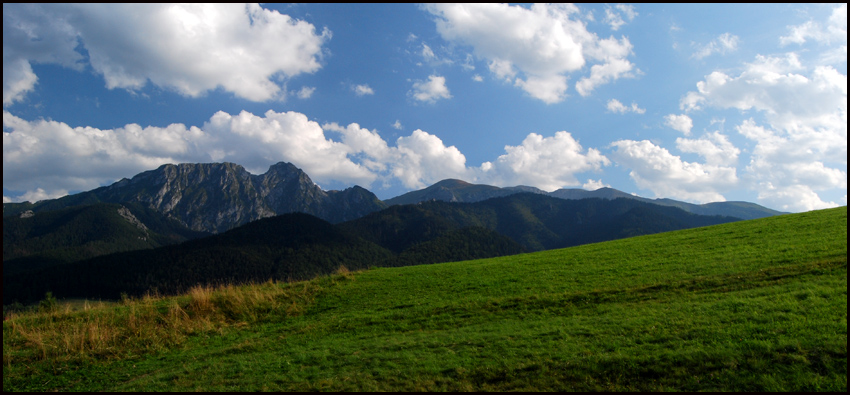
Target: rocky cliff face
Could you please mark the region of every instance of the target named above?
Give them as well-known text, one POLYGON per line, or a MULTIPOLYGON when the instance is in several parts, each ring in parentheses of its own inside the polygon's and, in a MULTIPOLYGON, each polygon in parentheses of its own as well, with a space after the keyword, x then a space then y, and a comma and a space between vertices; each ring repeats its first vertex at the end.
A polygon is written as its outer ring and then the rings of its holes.
POLYGON ((61 200, 66 200, 68 206, 87 202, 139 203, 178 221, 194 230, 219 233, 257 219, 293 212, 307 213, 334 223, 350 220, 387 207, 374 194, 360 187, 354 187, 341 191, 324 191, 313 182, 306 173, 291 164, 282 162, 272 166, 265 174, 253 175, 239 165, 231 163, 189 164, 169 164, 139 174, 130 179, 124 179, 109 186, 58 199, 54 202, 44 202, 52 209, 63 205, 61 200))

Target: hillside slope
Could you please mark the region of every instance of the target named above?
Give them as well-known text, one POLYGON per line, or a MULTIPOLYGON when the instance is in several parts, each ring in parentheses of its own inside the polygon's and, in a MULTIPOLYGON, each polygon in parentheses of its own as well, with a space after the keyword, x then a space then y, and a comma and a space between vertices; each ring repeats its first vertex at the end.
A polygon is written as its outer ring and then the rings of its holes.
MULTIPOLYGON (((4 304, 37 302, 47 291, 61 298, 73 297, 99 299, 118 299, 120 295, 139 296, 152 292, 168 295, 184 292, 196 285, 213 285, 305 280, 332 273, 342 267, 346 270, 423 264, 508 255, 524 252, 521 246, 505 236, 484 228, 466 227, 444 231, 431 238, 418 240, 402 250, 391 251, 360 237, 356 233, 308 214, 291 213, 255 221, 220 234, 153 249, 141 249, 100 256, 74 262, 55 262, 40 256, 20 258, 4 262, 3 295, 4 304)), ((47 216, 48 212, 36 216, 47 216)))
POLYGON ((444 232, 470 226, 486 228, 508 237, 521 245, 528 251, 537 251, 641 235, 734 221, 738 218, 694 215, 673 207, 660 206, 631 199, 598 199, 564 200, 533 193, 518 193, 472 203, 451 203, 439 201, 431 201, 413 205, 397 205, 339 225, 344 228, 395 252, 403 250, 415 243, 431 239, 444 232))
POLYGON ((277 390, 374 391, 592 391, 847 391, 847 209, 840 208, 732 223, 508 257, 337 274, 308 282, 196 291, 181 298, 141 300, 85 312, 24 315, 4 321, 4 391, 174 391, 277 390), (79 348, 77 338, 89 339, 92 333, 115 334, 79 348), (249 297, 255 302, 234 310, 232 300, 249 297))
POLYGON ((168 294, 184 292, 196 284, 222 284, 256 282, 271 280, 286 281, 303 280, 330 273, 343 266, 356 270, 366 268, 392 257, 389 252, 352 234, 337 229, 331 224, 316 217, 301 213, 293 213, 259 220, 217 235, 150 250, 133 251, 96 257, 91 259, 37 270, 4 274, 4 303, 14 301, 29 302, 49 291, 61 297, 79 297, 117 299, 120 294, 139 296, 152 291, 168 294))
POLYGON ((121 205, 117 204, 98 203, 93 205, 77 206, 35 214, 31 212, 18 216, 5 217, 3 221, 3 275, 24 270, 32 270, 57 264, 68 263, 111 253, 154 248, 209 235, 208 233, 192 231, 173 220, 167 218, 150 209, 134 204, 121 205))

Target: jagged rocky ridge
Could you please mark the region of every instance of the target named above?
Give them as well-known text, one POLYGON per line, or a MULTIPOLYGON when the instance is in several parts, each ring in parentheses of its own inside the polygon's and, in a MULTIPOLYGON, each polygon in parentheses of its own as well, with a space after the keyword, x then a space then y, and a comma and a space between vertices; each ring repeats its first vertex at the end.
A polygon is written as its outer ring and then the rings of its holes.
POLYGON ((196 231, 219 233, 255 220, 291 212, 307 213, 333 223, 354 219, 386 207, 374 194, 358 186, 341 191, 323 191, 300 169, 289 163, 281 162, 271 166, 265 174, 253 175, 238 164, 230 163, 184 164, 165 164, 156 169, 138 174, 131 179, 123 179, 111 185, 57 199, 30 204, 4 204, 4 216, 13 215, 18 211, 32 210, 36 213, 78 205, 103 202, 116 203, 137 203, 161 213, 196 231))

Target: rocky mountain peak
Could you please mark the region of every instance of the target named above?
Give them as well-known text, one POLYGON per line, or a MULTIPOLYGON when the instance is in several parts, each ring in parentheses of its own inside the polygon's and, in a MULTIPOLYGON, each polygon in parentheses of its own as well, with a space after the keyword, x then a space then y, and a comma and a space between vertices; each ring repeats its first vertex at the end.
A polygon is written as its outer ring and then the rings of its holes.
POLYGON ((123 179, 109 186, 82 193, 40 203, 38 207, 48 207, 52 209, 96 202, 125 203, 138 203, 177 221, 194 230, 218 233, 257 219, 293 212, 307 213, 331 222, 343 222, 381 209, 387 206, 370 192, 360 187, 350 188, 343 192, 333 191, 325 192, 303 171, 290 163, 282 162, 272 165, 266 173, 252 176, 243 166, 233 163, 219 163, 194 163, 166 164, 155 169, 140 173, 130 179, 123 179))

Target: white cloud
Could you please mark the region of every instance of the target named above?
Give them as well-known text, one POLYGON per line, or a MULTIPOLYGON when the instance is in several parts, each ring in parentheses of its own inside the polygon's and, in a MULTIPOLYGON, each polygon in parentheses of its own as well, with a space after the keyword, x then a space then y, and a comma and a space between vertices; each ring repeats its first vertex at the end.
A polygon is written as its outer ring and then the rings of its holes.
POLYGON ((637 103, 633 102, 630 106, 626 106, 616 99, 610 99, 607 104, 607 108, 610 112, 623 114, 627 112, 632 112, 640 114, 645 114, 645 109, 638 107, 637 103))
POLYGON ((690 135, 693 124, 692 119, 688 116, 683 114, 679 115, 670 114, 664 117, 666 125, 676 130, 681 132, 687 136, 690 135))
POLYGON ((448 89, 445 84, 446 80, 445 77, 433 75, 432 74, 426 82, 421 81, 413 83, 413 90, 410 92, 415 99, 419 101, 428 102, 432 103, 439 99, 448 99, 452 97, 448 89))
POLYGON ((263 101, 283 97, 286 93, 275 81, 317 71, 321 66, 322 46, 332 35, 326 30, 317 35, 313 25, 261 7, 255 4, 162 4, 84 4, 76 5, 4 5, 4 105, 21 98, 35 81, 27 67, 30 62, 56 63, 68 67, 78 67, 82 56, 74 50, 78 44, 88 52, 88 64, 105 79, 107 88, 141 89, 148 83, 173 90, 185 96, 196 97, 219 87, 239 97, 254 101, 263 101))
POLYGON ((329 123, 322 125, 323 130, 337 132, 342 135, 342 143, 345 150, 349 157, 356 158, 363 166, 374 172, 379 172, 387 170, 389 164, 395 161, 398 156, 394 148, 389 147, 386 141, 381 137, 377 131, 371 131, 365 128, 361 128, 359 124, 353 123, 345 127, 340 126, 336 123, 329 123))
POLYGON ((745 64, 739 75, 728 75, 724 72, 715 71, 697 84, 698 91, 688 93, 681 106, 696 111, 703 106, 738 109, 743 113, 761 117, 764 124, 752 117, 744 121, 736 128, 739 134, 752 141, 754 145, 744 177, 752 189, 759 191, 759 201, 786 210, 796 211, 830 207, 836 203, 820 200, 817 191, 846 192, 847 124, 847 77, 830 66, 805 67, 794 52, 782 56, 757 56, 754 62, 745 64))
POLYGON ((307 87, 305 86, 300 89, 296 94, 299 99, 305 99, 310 98, 317 88, 313 87, 307 87))
POLYGON ((693 58, 702 59, 715 53, 726 54, 737 50, 740 38, 737 36, 727 32, 720 35, 717 39, 713 40, 707 44, 700 47, 692 56, 693 58))
POLYGON ((426 6, 426 10, 436 16, 437 31, 448 41, 470 45, 476 57, 486 61, 490 69, 498 79, 506 80, 521 88, 534 98, 550 103, 562 101, 566 97, 568 73, 580 71, 588 62, 598 63, 591 67, 591 76, 581 80, 576 88, 580 94, 587 95, 597 86, 623 77, 632 76, 633 65, 625 59, 631 52, 632 46, 625 37, 619 40, 612 38, 600 40, 595 34, 589 32, 582 21, 570 18, 574 15, 580 17, 578 8, 572 5, 558 5, 536 4, 529 9, 501 4, 438 4, 426 6))
MULTIPOLYGON (((804 127, 839 127, 843 123, 846 130, 846 107, 847 77, 830 66, 818 66, 809 72, 804 68, 795 54, 790 53, 783 57, 773 57, 757 56, 756 61, 746 65, 740 76, 731 76, 719 71, 712 72, 705 80, 697 83, 698 92, 689 92, 690 101, 721 108, 735 108, 743 111, 752 110, 763 112, 773 126, 782 129, 798 129, 804 127)), ((699 109, 699 106, 687 105, 692 109, 699 109)))
POLYGON ((203 130, 215 137, 215 145, 227 150, 225 156, 219 160, 229 161, 241 164, 250 169, 264 170, 266 166, 281 161, 291 162, 302 169, 319 182, 331 180, 345 180, 349 182, 368 184, 375 180, 375 175, 349 158, 350 147, 342 143, 335 142, 325 137, 324 132, 319 124, 310 120, 303 114, 295 112, 285 112, 279 113, 269 110, 262 117, 243 111, 236 116, 220 111, 213 115, 209 121, 204 124, 203 130))
POLYGON ((527 185, 550 191, 567 186, 577 186, 581 184, 577 178, 577 174, 589 171, 597 171, 611 162, 596 149, 590 148, 585 151, 579 143, 567 131, 561 131, 550 137, 544 137, 535 133, 530 133, 519 146, 505 146, 506 154, 499 156, 495 161, 483 163, 477 170, 477 181, 500 186, 527 185))
POLYGON ((471 78, 475 81, 478 82, 482 82, 483 80, 483 79, 480 75, 476 74, 471 78))
POLYGON ((81 70, 83 56, 76 52, 77 38, 74 29, 65 17, 45 12, 40 4, 3 4, 3 106, 10 105, 12 102, 22 100, 26 93, 34 88, 38 78, 33 72, 31 66, 32 62, 59 64, 77 70, 81 70))
MULTIPOLYGON (((628 61, 624 59, 611 59, 605 63, 591 66, 591 76, 580 79, 576 84, 576 91, 582 96, 588 96, 597 86, 602 85, 623 77, 630 77, 634 75, 631 72, 633 65, 628 61)), ((627 39, 624 39, 624 45, 631 46, 627 39)))
POLYGON ((627 24, 623 18, 624 15, 631 22, 638 15, 633 6, 631 5, 617 4, 614 9, 607 5, 606 4, 604 22, 609 24, 612 30, 617 31, 622 25, 627 24), (623 12, 622 16, 619 12, 623 12))
POLYGON ((422 45, 423 47, 421 53, 422 57, 426 60, 431 60, 436 59, 436 56, 433 51, 428 45, 423 43, 422 45))
POLYGON ((823 44, 844 44, 845 53, 846 55, 847 31, 847 4, 845 3, 837 6, 833 9, 825 28, 818 22, 811 20, 799 25, 793 26, 789 26, 789 35, 780 37, 780 44, 784 46, 790 44, 803 44, 810 39, 823 44))
POLYGON ((735 168, 717 165, 683 161, 679 156, 674 156, 667 150, 648 141, 619 140, 611 144, 618 149, 614 152, 614 159, 618 164, 631 169, 630 176, 640 188, 647 189, 653 192, 656 197, 674 198, 702 203, 726 200, 722 193, 737 186, 738 180, 735 168))
POLYGON ((396 120, 391 126, 396 129, 398 130, 402 130, 403 129, 403 125, 401 124, 400 120, 396 120))
POLYGON ((784 210, 800 211, 836 207, 835 203, 821 200, 815 191, 847 188, 846 161, 846 126, 843 132, 828 130, 786 133, 759 126, 753 119, 748 119, 736 128, 740 134, 756 143, 746 170, 753 183, 753 188, 759 191, 759 200, 784 210))
POLYGON ((317 182, 336 180, 351 183, 368 184, 376 178, 369 170, 349 159, 350 147, 326 138, 321 127, 301 113, 268 111, 261 117, 244 111, 236 116, 219 111, 201 127, 172 124, 165 127, 127 125, 121 128, 103 130, 90 127, 74 127, 55 121, 26 121, 4 111, 3 156, 4 189, 36 192, 39 187, 48 195, 54 196, 62 191, 91 189, 168 163, 196 163, 230 161, 243 165, 252 172, 264 172, 269 165, 282 161, 288 161, 303 169, 317 182))
POLYGON ((366 129, 355 123, 343 127, 335 123, 322 125, 325 130, 337 132, 342 135, 342 143, 347 147, 349 154, 355 157, 367 168, 379 174, 386 185, 390 179, 398 179, 406 188, 421 188, 446 178, 454 178, 469 179, 470 172, 465 165, 465 156, 454 146, 446 147, 438 137, 418 129, 414 131, 409 136, 397 138, 395 147, 390 147, 377 131, 366 129))
POLYGON ((552 75, 545 77, 540 77, 530 76, 525 80, 517 79, 514 85, 523 89, 533 97, 539 99, 548 104, 552 104, 562 101, 565 97, 565 93, 567 89, 567 77, 560 75, 552 75))
POLYGON ((410 188, 421 188, 446 178, 456 178, 467 179, 469 172, 465 165, 465 156, 454 146, 446 147, 438 137, 418 129, 409 136, 398 138, 396 145, 401 159, 393 165, 392 172, 393 176, 401 180, 404 185, 410 188))
POLYGON ((676 144, 678 149, 683 152, 694 153, 703 157, 708 165, 725 166, 733 166, 736 164, 740 150, 729 141, 728 137, 719 132, 707 133, 702 139, 692 139, 676 138, 676 144))
MULTIPOLYGON (((13 199, 9 197, 8 202, 19 202, 28 201, 34 203, 43 200, 54 199, 62 197, 68 195, 68 191, 64 190, 57 190, 50 193, 47 192, 41 188, 36 188, 35 190, 26 192, 22 195, 16 197, 13 199)), ((6 203, 7 197, 4 196, 4 203, 6 203)))
POLYGON ((22 100, 26 93, 33 90, 38 78, 33 72, 29 62, 24 59, 6 60, 4 55, 3 68, 3 106, 11 105, 13 102, 22 100))
POLYGON ((366 84, 362 84, 360 85, 354 85, 352 86, 352 90, 354 91, 357 96, 371 95, 375 94, 374 93, 373 89, 366 84))
POLYGON ((610 185, 606 184, 601 181, 601 179, 598 180, 588 179, 588 181, 584 184, 582 186, 583 189, 592 191, 597 190, 604 187, 610 187, 610 185))
POLYGON ((260 116, 244 111, 235 115, 219 111, 200 127, 172 124, 162 127, 130 124, 114 129, 100 129, 89 127, 73 127, 61 122, 41 120, 27 121, 4 111, 3 156, 4 190, 25 191, 21 196, 5 196, 7 200, 53 198, 75 191, 89 190, 167 163, 185 163, 232 162, 240 164, 254 174, 265 172, 269 165, 282 161, 290 162, 303 169, 315 182, 369 185, 378 180, 384 185, 400 182, 405 188, 421 188, 446 178, 457 178, 505 186, 528 185, 550 190, 581 184, 576 177, 580 173, 599 170, 611 162, 595 148, 584 149, 568 132, 559 132, 549 138, 531 132, 518 146, 505 146, 506 153, 477 167, 467 167, 465 157, 457 147, 446 145, 439 137, 418 129, 407 136, 399 137, 391 147, 376 130, 368 130, 355 123, 344 127, 334 123, 320 125, 298 112, 276 112, 270 110, 260 116), (340 138, 335 141, 325 133, 336 133, 340 138))

